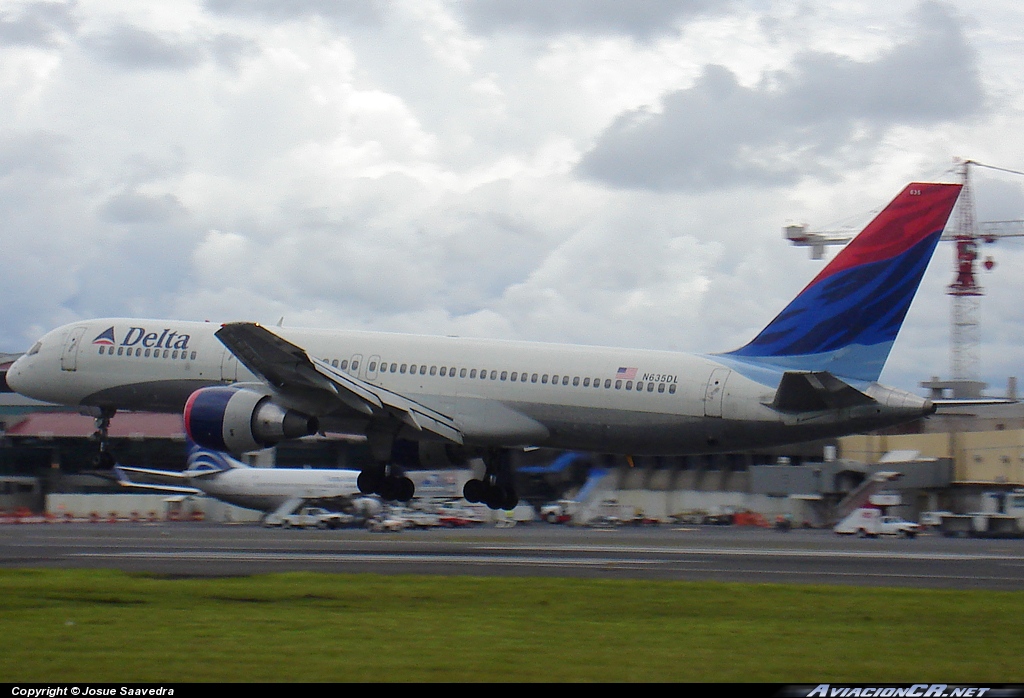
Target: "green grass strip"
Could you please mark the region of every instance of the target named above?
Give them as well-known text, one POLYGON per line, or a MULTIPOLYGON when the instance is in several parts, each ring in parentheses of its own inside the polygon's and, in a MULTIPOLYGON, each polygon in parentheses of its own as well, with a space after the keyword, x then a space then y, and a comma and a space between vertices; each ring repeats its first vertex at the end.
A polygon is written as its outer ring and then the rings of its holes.
POLYGON ((1024 682, 1024 593, 810 586, 524 578, 349 575, 294 573, 237 578, 169 579, 107 571, 0 570, 1 680, 9 682, 344 681, 711 681, 812 683, 827 682, 1024 682))

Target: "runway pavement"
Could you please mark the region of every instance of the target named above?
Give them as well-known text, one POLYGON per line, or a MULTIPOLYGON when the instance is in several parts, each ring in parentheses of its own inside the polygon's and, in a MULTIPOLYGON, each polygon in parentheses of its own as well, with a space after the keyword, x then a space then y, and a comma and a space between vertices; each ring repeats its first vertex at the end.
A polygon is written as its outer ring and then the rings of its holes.
POLYGON ((593 529, 534 524, 506 529, 482 528, 375 533, 363 530, 317 531, 266 529, 258 526, 199 523, 66 523, 0 526, 0 567, 112 568, 179 576, 242 575, 299 570, 346 572, 590 577, 971 589, 1024 590, 1024 540, 948 539, 932 535, 910 539, 863 539, 840 537, 828 531, 794 531, 786 533, 761 528, 708 526, 593 529))

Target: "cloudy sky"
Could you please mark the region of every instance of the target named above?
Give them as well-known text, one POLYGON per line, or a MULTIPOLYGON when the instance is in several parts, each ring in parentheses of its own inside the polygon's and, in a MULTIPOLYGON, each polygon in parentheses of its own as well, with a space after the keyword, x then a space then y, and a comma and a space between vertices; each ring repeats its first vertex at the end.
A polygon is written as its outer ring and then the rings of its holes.
MULTIPOLYGON (((822 230, 863 223, 911 180, 951 181, 954 156, 1024 171, 1024 9, 1016 0, 855 2, 742 0, 232 0, 0 2, 0 293, 0 351, 20 351, 53 326, 89 316, 131 316, 278 322, 287 324, 705 351, 732 350, 752 338, 822 266, 782 240, 781 225, 800 220, 822 230)), ((981 375, 1000 392, 1008 375, 1024 375, 1024 242, 1006 239, 986 249, 998 265, 983 277, 981 375)), ((882 380, 907 389, 933 374, 947 376, 953 247, 943 244, 936 255, 882 380)), ((974 171, 979 220, 1024 219, 1024 177, 980 169, 974 171)))

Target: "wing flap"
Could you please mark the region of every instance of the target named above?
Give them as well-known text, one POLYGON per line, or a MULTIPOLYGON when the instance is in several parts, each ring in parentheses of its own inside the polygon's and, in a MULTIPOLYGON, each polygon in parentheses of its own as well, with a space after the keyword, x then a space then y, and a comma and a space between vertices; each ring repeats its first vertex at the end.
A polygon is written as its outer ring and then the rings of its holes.
POLYGON ((215 333, 218 339, 252 372, 279 390, 314 390, 328 393, 350 408, 368 416, 390 415, 417 431, 427 431, 458 444, 463 444, 462 433, 450 417, 391 390, 364 381, 332 366, 325 361, 311 357, 304 349, 287 341, 259 324, 239 322, 226 324, 215 333))

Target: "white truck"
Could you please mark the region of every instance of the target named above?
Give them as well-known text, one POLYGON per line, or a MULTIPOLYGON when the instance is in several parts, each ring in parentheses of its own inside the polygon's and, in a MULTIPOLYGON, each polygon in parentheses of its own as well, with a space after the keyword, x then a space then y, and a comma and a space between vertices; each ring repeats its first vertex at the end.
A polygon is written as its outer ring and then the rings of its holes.
POLYGON ((855 510, 835 526, 833 530, 836 534, 855 535, 872 538, 884 535, 913 538, 923 529, 919 524, 907 521, 897 516, 884 515, 880 509, 872 507, 862 507, 855 510))
POLYGON ((1024 489, 1017 489, 1009 492, 985 492, 981 499, 982 511, 963 514, 943 513, 940 518, 939 530, 945 537, 964 536, 982 538, 1024 538, 1024 489))
POLYGON ((320 507, 303 507, 297 511, 280 517, 279 523, 267 521, 266 525, 279 525, 283 528, 307 528, 314 527, 322 529, 333 529, 338 528, 351 522, 352 517, 342 513, 329 511, 320 507))

